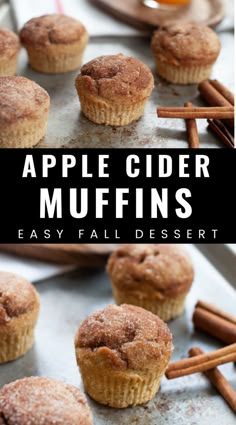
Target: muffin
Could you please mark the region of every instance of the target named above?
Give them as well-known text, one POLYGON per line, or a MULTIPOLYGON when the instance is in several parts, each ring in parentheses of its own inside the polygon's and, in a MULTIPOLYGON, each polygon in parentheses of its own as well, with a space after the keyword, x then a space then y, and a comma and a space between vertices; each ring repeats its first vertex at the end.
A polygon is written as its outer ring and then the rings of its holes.
POLYGON ((145 64, 135 58, 127 57, 122 54, 108 56, 102 56, 93 60, 82 67, 81 72, 76 78, 75 85, 80 99, 82 111, 87 118, 95 123, 116 126, 121 126, 126 125, 140 118, 144 111, 145 105, 154 87, 154 81, 152 73, 145 64))
POLYGON ((218 38, 215 32, 210 28, 202 24, 192 23, 182 23, 172 23, 162 27, 155 32, 152 39, 151 46, 156 65, 157 73, 163 78, 172 83, 181 84, 186 84, 199 83, 204 80, 209 78, 211 73, 212 68, 219 54, 221 46, 218 38))
POLYGON ((37 377, 30 377, 21 379, 4 386, 0 391, 0 424, 21 425, 92 425, 92 418, 90 410, 84 397, 79 390, 75 387, 53 379, 37 377))
POLYGON ((126 245, 119 248, 110 256, 107 266, 107 270, 110 276, 114 297, 117 304, 121 304, 126 303, 136 305, 144 308, 159 316, 162 320, 167 321, 172 319, 182 314, 186 297, 190 289, 193 280, 194 274, 192 263, 188 254, 180 247, 176 245, 142 245, 126 245))
POLYGON ((15 75, 16 72, 17 60, 20 47, 19 39, 17 35, 11 31, 5 28, 0 28, 0 59, 1 57, 0 64, 0 76, 10 76, 15 75))
POLYGON ((15 274, 6 272, 0 272, 0 363, 3 363, 14 360, 23 355, 31 348, 34 342, 34 330, 37 321, 39 310, 39 297, 33 285, 24 278, 15 274))
POLYGON ((25 24, 20 33, 20 38, 23 45, 26 49, 28 54, 30 66, 35 70, 40 72, 53 74, 62 73, 74 70, 80 67, 82 60, 83 53, 88 42, 88 33, 82 23, 75 19, 61 14, 51 14, 31 19, 25 24))
POLYGON ((0 147, 5 147, 14 148, 18 147, 23 148, 29 148, 37 144, 45 134, 47 126, 47 122, 50 103, 50 99, 48 94, 44 89, 34 82, 23 77, 16 77, 0 77, 0 147))
POLYGON ((90 396, 99 403, 117 408, 123 408, 144 403, 152 399, 159 388, 161 379, 168 365, 172 352, 172 336, 166 324, 155 315, 139 307, 124 304, 120 306, 111 305, 104 309, 93 314, 83 321, 76 335, 75 340, 76 357, 81 373, 85 389, 90 396))

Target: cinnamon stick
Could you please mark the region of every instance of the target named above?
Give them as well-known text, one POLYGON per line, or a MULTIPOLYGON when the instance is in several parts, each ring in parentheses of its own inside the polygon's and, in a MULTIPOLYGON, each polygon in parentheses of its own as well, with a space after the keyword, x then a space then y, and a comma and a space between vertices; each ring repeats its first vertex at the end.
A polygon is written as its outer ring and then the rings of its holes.
POLYGON ((215 88, 218 92, 219 93, 232 105, 234 105, 234 94, 229 90, 221 83, 217 80, 216 79, 214 80, 209 80, 211 85, 215 88))
POLYGON ((223 348, 206 354, 202 354, 194 357, 178 361, 170 364, 166 372, 167 379, 172 379, 200 372, 203 372, 223 364, 236 361, 236 343, 231 345, 223 348))
POLYGON ((236 316, 233 316, 220 309, 212 304, 206 302, 201 300, 199 300, 196 305, 196 307, 199 307, 212 313, 226 320, 235 324, 236 326, 236 316))
MULTIPOLYGON (((198 87, 198 89, 201 95, 204 99, 209 105, 214 106, 228 107, 232 106, 230 102, 220 93, 215 89, 209 81, 205 81, 201 83, 200 83, 198 87)), ((232 128, 234 128, 234 120, 232 119, 225 122, 232 128)))
MULTIPOLYGON (((197 124, 195 119, 187 119, 186 122, 187 134, 189 147, 192 148, 199 148, 199 144, 200 145, 198 133, 197 124)), ((187 102, 183 105, 186 107, 193 107, 192 103, 191 102, 187 102)))
POLYGON ((222 119, 229 119, 229 118, 233 119, 234 115, 234 109, 232 106, 222 107, 218 107, 194 107, 190 108, 182 107, 159 107, 157 110, 158 117, 163 118, 181 118, 185 119, 210 118, 217 119, 215 118, 222 119))
POLYGON ((204 332, 228 344, 235 343, 236 341, 236 325, 229 321, 224 318, 220 317, 215 314, 200 307, 196 307, 193 316, 193 322, 196 329, 204 332))
MULTIPOLYGON (((219 392, 225 400, 233 410, 235 413, 236 411, 236 391, 235 391, 227 380, 220 371, 216 368, 209 370, 204 372, 204 373, 210 381, 212 384, 219 392)), ((192 356, 196 356, 204 353, 200 348, 196 347, 189 350, 189 355, 192 356)))
POLYGON ((209 125, 208 127, 217 135, 225 146, 231 149, 234 149, 234 138, 229 131, 222 121, 214 119, 215 120, 207 120, 209 125))

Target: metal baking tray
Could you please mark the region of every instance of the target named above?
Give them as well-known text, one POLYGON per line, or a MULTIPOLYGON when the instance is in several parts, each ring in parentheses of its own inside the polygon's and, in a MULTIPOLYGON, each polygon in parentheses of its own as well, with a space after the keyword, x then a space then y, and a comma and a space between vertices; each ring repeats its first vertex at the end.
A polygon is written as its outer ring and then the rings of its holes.
MULTIPOLYGON (((130 148, 136 147, 141 148, 155 147, 160 148, 182 148, 187 147, 185 124, 183 120, 158 119, 156 112, 157 106, 183 106, 184 102, 191 101, 196 105, 204 105, 198 94, 196 85, 184 86, 171 85, 158 78, 155 73, 154 64, 150 48, 150 42, 147 37, 92 37, 84 55, 84 63, 100 55, 122 53, 136 57, 146 63, 154 73, 156 81, 156 85, 151 98, 148 102, 144 116, 137 122, 125 127, 113 127, 93 124, 80 113, 80 106, 74 84, 74 80, 79 71, 58 75, 47 75, 38 73, 28 68, 26 52, 22 49, 18 70, 18 74, 34 80, 42 86, 49 92, 51 99, 51 106, 47 136, 36 146, 47 148, 119 148, 123 147, 130 148)), ((223 47, 213 71, 212 77, 221 81, 233 91, 234 60, 233 56, 234 38, 233 31, 225 30, 218 33, 223 47)), ((215 135, 206 130, 207 124, 205 120, 199 120, 198 125, 201 144, 202 148, 212 148, 223 147, 215 135)), ((12 25, 9 13, 2 21, 2 25, 12 25)))
MULTIPOLYGON (((46 376, 62 380, 84 390, 76 363, 73 344, 75 332, 83 319, 89 314, 113 302, 109 279, 103 270, 85 270, 70 273, 62 276, 39 282, 36 285, 41 297, 41 310, 36 333, 36 342, 32 350, 19 360, 0 366, 0 387, 13 380, 33 375, 46 376)), ((93 412, 94 420, 94 425, 207 425, 235 425, 235 415, 226 403, 201 373, 169 381, 164 377, 159 392, 153 400, 147 404, 142 406, 120 410, 102 406, 87 398, 93 412)), ((207 351, 211 351, 222 346, 215 339, 193 331, 191 320, 192 313, 195 302, 200 298, 213 303, 235 315, 236 292, 196 248, 189 245, 188 249, 194 262, 196 274, 193 286, 188 297, 185 313, 179 318, 169 323, 170 328, 174 336, 174 343, 175 347, 173 359, 179 359, 187 356, 188 348, 194 346, 199 346, 207 351)), ((236 389, 236 369, 233 363, 219 367, 236 389)))

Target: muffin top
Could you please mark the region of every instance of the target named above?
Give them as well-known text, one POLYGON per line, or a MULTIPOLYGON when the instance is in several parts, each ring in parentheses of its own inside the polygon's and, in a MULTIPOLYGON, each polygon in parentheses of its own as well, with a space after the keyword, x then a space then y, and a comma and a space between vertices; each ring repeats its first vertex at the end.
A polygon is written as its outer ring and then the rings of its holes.
POLYGON ((73 43, 79 41, 83 35, 87 32, 85 28, 80 21, 62 14, 51 14, 49 15, 44 15, 30 20, 25 24, 20 32, 20 38, 23 45, 45 46, 53 44, 64 44, 73 43))
POLYGON ((145 244, 136 245, 128 244, 122 246, 112 253, 108 261, 107 270, 114 285, 127 291, 132 290, 151 292, 156 291, 162 297, 173 297, 183 292, 187 292, 192 283, 194 275, 193 266, 190 257, 184 249, 176 245, 155 244, 151 245, 145 244))
POLYGON ((213 63, 218 56, 221 46, 219 39, 215 32, 210 28, 202 24, 192 23, 173 23, 162 27, 155 32, 152 39, 151 45, 154 55, 158 56, 158 59, 169 64, 190 66, 195 65, 205 65, 213 63))
POLYGON ((113 367, 124 368, 131 368, 136 369, 146 367, 155 362, 163 356, 169 358, 172 351, 172 336, 166 324, 157 316, 146 310, 140 307, 124 304, 120 306, 110 305, 104 309, 93 314, 84 320, 77 333, 75 339, 75 349, 82 348, 88 349, 98 355, 105 355, 110 361, 113 367))
POLYGON ((0 126, 3 125, 12 123, 21 118, 36 117, 49 110, 50 100, 48 93, 44 89, 34 82, 24 77, 12 76, 14 77, 0 77, 0 126))
POLYGON ((115 100, 119 99, 124 100, 124 98, 129 101, 136 100, 140 97, 142 99, 150 96, 154 86, 154 81, 152 73, 146 65, 137 59, 131 57, 127 57, 122 54, 106 56, 98 57, 83 66, 80 73, 77 78, 75 83, 79 93, 85 90, 93 95, 99 96, 106 99, 115 100))
POLYGON ((8 424, 27 425, 92 425, 92 419, 90 411, 85 399, 79 390, 75 387, 53 379, 36 377, 21 379, 4 386, 0 391, 0 425, 8 424))
POLYGON ((6 57, 9 58, 15 54, 20 48, 20 46, 19 39, 17 35, 11 31, 5 28, 0 28, 0 57, 2 58, 6 57))
POLYGON ((34 308, 35 306, 39 304, 39 301, 37 293, 33 285, 24 278, 15 274, 6 272, 0 272, 0 325, 6 324, 11 321, 11 319, 18 317, 23 314, 28 312, 34 308))

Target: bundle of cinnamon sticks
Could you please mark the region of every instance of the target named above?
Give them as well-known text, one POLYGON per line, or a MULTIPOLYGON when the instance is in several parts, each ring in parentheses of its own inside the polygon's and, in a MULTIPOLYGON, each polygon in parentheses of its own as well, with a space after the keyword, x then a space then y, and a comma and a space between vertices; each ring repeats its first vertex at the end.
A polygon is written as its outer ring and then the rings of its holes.
POLYGON ((196 120, 204 118, 208 120, 208 128, 214 132, 224 145, 230 148, 234 148, 234 96, 223 84, 216 80, 208 80, 199 84, 198 88, 201 95, 210 106, 206 107, 194 107, 191 102, 186 102, 183 107, 161 107, 157 108, 157 115, 161 118, 180 118, 185 119, 186 123, 189 147, 194 148, 198 148, 200 144, 196 120))
POLYGON ((191 348, 189 351, 189 358, 175 362, 170 364, 166 372, 166 376, 168 379, 172 379, 188 375, 202 371, 236 413, 236 392, 227 380, 217 368, 220 365, 231 362, 236 362, 236 318, 228 314, 222 310, 210 304, 203 301, 198 301, 195 307, 193 318, 193 322, 196 329, 203 331, 230 345, 210 353, 205 353, 198 347, 191 348))

